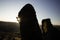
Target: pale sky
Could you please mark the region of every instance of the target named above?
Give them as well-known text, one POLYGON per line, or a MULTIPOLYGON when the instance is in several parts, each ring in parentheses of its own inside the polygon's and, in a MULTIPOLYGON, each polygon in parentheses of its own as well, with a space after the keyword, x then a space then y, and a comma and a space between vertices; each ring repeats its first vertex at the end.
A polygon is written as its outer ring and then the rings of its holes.
POLYGON ((28 3, 32 4, 35 9, 37 17, 39 24, 41 24, 42 19, 48 18, 52 18, 51 19, 52 24, 56 25, 60 25, 60 0, 0 0, 0 21, 6 21, 13 22, 17 22, 16 18, 18 14, 18 13, 24 5, 28 3))

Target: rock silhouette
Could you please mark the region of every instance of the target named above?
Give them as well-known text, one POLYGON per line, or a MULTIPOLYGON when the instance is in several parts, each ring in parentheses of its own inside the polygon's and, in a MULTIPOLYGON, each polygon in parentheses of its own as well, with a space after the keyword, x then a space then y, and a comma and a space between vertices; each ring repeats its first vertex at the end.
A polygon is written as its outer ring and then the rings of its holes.
POLYGON ((58 40, 59 39, 60 40, 60 31, 54 27, 53 26, 51 22, 50 18, 46 19, 43 19, 42 22, 42 28, 43 32, 42 37, 43 35, 43 40, 58 40))
POLYGON ((22 39, 20 40, 42 40, 42 36, 41 31, 39 26, 38 21, 36 17, 36 13, 34 7, 30 4, 26 4, 19 12, 18 16, 20 19, 20 23, 19 21, 20 25, 20 30, 22 39))

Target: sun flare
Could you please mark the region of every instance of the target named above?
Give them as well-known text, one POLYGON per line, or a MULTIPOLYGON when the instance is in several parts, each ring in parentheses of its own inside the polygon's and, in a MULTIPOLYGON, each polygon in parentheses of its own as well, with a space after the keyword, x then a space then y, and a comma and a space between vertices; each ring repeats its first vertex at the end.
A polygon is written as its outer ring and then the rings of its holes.
POLYGON ((17 19, 14 17, 9 18, 7 17, 0 17, 1 18, 0 21, 12 22, 14 22, 18 23, 17 19))

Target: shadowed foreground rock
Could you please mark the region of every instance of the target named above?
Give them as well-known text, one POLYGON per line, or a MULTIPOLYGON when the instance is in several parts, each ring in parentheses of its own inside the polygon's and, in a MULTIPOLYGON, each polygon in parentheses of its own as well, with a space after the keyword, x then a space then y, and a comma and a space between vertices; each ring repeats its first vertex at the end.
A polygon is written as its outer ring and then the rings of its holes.
POLYGON ((50 18, 46 19, 43 19, 42 22, 42 26, 43 34, 42 37, 43 35, 43 40, 60 40, 60 31, 54 27, 53 26, 51 22, 50 18))
POLYGON ((20 25, 20 29, 22 40, 42 40, 42 36, 41 31, 39 27, 38 20, 37 22, 36 14, 35 10, 31 4, 26 4, 19 12, 18 16, 20 19, 20 23, 19 21, 20 25))

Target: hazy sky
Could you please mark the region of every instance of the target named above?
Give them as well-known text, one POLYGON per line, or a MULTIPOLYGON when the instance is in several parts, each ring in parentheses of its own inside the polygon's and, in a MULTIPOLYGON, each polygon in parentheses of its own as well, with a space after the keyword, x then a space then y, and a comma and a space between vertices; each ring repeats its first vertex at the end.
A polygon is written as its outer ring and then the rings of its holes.
POLYGON ((16 22, 16 17, 18 14, 18 13, 25 4, 29 3, 33 5, 36 11, 37 17, 39 24, 41 24, 42 19, 49 18, 51 18, 52 24, 59 25, 60 25, 60 0, 0 0, 0 21, 7 21, 12 22, 16 22))

